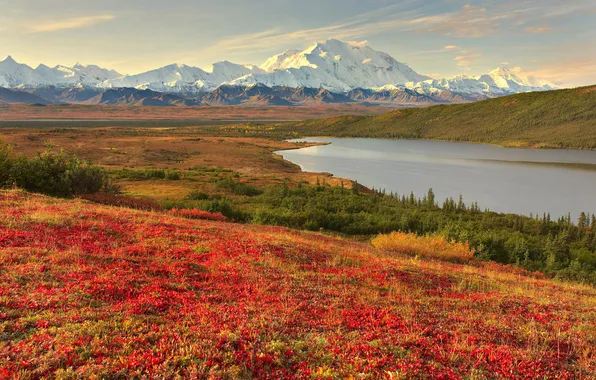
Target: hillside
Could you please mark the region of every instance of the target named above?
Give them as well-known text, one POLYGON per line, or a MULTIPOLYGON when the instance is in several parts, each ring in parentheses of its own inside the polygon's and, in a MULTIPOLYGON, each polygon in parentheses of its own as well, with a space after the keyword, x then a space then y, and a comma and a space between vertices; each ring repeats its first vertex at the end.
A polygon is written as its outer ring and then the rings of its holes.
POLYGON ((425 108, 404 109, 373 117, 354 116, 336 117, 328 119, 300 122, 281 128, 282 131, 293 131, 305 136, 367 137, 382 138, 427 139, 474 142, 496 144, 506 146, 596 149, 596 86, 581 88, 519 94, 467 104, 442 105, 425 108))
POLYGON ((509 378, 582 378, 596 372, 596 292, 593 288, 559 284, 526 276, 523 272, 492 264, 460 265, 379 252, 369 245, 316 234, 277 228, 184 219, 163 214, 100 206, 77 200, 61 200, 15 191, 0 192, 0 314, 3 338, 0 342, 0 377, 102 377, 170 378, 181 377, 244 378, 344 378, 348 377, 509 378))
POLYGON ((0 87, 0 102, 4 103, 13 104, 50 104, 51 102, 43 98, 27 92, 14 90, 10 90, 5 88, 0 87))

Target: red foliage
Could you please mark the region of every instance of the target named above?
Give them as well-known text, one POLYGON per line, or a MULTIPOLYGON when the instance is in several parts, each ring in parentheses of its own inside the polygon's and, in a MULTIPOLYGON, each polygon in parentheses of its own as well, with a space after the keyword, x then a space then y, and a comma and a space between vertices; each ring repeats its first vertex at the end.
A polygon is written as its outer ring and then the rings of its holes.
POLYGON ((515 278, 482 268, 378 254, 364 244, 282 229, 176 218, 168 215, 136 212, 12 192, 0 193, 0 378, 90 377, 107 378, 422 378, 449 379, 472 378, 557 379, 588 378, 596 372, 595 291, 527 277, 515 278), (49 223, 30 216, 46 212, 64 216, 49 223))
POLYGON ((219 221, 224 222, 229 220, 224 215, 219 212, 213 213, 207 211, 196 209, 173 209, 169 211, 171 215, 191 219, 199 219, 206 220, 219 221))

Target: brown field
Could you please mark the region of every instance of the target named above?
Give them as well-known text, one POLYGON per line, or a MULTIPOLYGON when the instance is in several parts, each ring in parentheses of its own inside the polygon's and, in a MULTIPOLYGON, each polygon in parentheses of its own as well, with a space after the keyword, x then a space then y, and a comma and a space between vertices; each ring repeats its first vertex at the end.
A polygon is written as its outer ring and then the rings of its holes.
POLYGON ((122 169, 143 169, 154 168, 178 170, 185 170, 202 167, 227 169, 231 172, 216 173, 205 171, 195 172, 179 181, 157 180, 117 180, 123 186, 126 193, 160 199, 181 199, 193 189, 217 194, 213 179, 234 175, 238 180, 259 188, 285 181, 293 184, 303 181, 315 184, 318 180, 334 185, 341 185, 342 181, 346 187, 350 187, 351 181, 333 178, 328 173, 312 173, 302 172, 299 167, 272 153, 277 150, 290 149, 309 145, 260 138, 208 136, 210 130, 197 127, 165 128, 153 128, 109 127, 107 128, 71 128, 55 129, 7 128, 1 129, 0 137, 13 146, 15 153, 31 156, 46 149, 48 144, 55 149, 62 149, 89 161, 113 170, 122 169))
POLYGON ((0 121, 33 120, 57 120, 68 122, 80 120, 188 120, 197 123, 219 121, 288 121, 337 116, 349 114, 358 115, 372 115, 381 114, 388 111, 386 107, 374 107, 359 105, 326 105, 302 107, 274 107, 260 106, 256 107, 238 106, 216 107, 201 106, 193 107, 108 106, 100 105, 55 105, 41 106, 17 104, 13 105, 0 105, 0 121))

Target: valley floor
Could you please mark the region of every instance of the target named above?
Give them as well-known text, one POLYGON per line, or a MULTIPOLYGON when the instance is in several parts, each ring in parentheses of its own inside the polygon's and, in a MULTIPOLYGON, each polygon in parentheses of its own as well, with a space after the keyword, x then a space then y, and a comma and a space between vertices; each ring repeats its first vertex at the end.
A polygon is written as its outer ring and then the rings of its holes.
POLYGON ((529 277, 524 272, 490 263, 467 266, 382 253, 367 245, 316 234, 277 228, 184 219, 163 214, 100 206, 79 200, 61 200, 14 190, 0 192, 0 327, 0 377, 160 377, 193 376, 223 378, 344 378, 348 377, 389 378, 414 377, 445 378, 587 378, 596 372, 596 291, 590 287, 561 284, 529 277))

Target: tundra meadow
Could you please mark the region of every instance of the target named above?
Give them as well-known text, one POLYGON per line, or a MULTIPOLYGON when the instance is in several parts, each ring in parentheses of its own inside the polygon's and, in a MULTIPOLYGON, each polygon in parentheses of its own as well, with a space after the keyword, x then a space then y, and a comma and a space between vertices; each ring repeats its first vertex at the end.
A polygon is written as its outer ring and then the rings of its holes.
POLYGON ((94 204, 82 199, 57 199, 16 190, 1 191, 0 197, 0 378, 322 378, 547 379, 590 379, 596 372, 596 292, 593 287, 546 280, 542 275, 499 264, 474 260, 468 246, 430 237, 380 236, 372 244, 284 228, 234 224, 219 215, 189 210, 143 211, 94 204), (437 248, 439 255, 417 255, 415 247, 430 245, 437 248))

